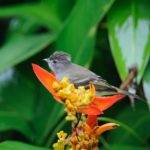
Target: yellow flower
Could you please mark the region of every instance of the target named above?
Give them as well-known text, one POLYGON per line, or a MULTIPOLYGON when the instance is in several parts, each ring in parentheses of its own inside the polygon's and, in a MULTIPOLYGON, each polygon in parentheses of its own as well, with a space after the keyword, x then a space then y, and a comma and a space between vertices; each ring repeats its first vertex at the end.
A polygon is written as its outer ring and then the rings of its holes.
POLYGON ((55 142, 53 145, 54 150, 64 150, 66 142, 65 144, 65 142, 66 136, 67 138, 67 133, 63 132, 65 131, 59 131, 61 132, 57 133, 58 138, 59 138, 56 144, 55 142))
POLYGON ((87 105, 90 103, 91 103, 92 99, 93 98, 95 94, 95 90, 93 85, 90 85, 90 88, 86 90, 84 86, 80 86, 77 88, 71 83, 67 77, 65 77, 59 82, 54 82, 52 86, 57 94, 61 98, 65 105, 65 111, 66 111, 68 115, 67 114, 66 120, 68 120, 72 121, 76 119, 76 113, 79 107, 87 105))
POLYGON ((113 123, 107 123, 100 126, 95 126, 92 128, 86 123, 81 121, 77 127, 74 130, 71 135, 67 137, 67 134, 62 131, 61 130, 58 134, 57 132, 58 139, 57 143, 53 144, 53 146, 54 150, 64 150, 65 148, 65 146, 69 146, 73 150, 84 150, 93 149, 98 147, 99 138, 102 133, 109 130, 116 128, 116 127, 120 125, 113 123))
POLYGON ((59 140, 63 140, 67 137, 67 133, 63 132, 65 131, 59 131, 61 132, 57 133, 57 135, 59 139, 59 140))
POLYGON ((80 122, 80 123, 72 135, 70 139, 71 146, 74 147, 75 150, 85 149, 89 149, 89 148, 93 149, 97 147, 99 140, 99 136, 104 132, 115 128, 120 125, 113 123, 107 123, 100 126, 94 126, 94 128, 91 128, 88 124, 84 122, 80 122))

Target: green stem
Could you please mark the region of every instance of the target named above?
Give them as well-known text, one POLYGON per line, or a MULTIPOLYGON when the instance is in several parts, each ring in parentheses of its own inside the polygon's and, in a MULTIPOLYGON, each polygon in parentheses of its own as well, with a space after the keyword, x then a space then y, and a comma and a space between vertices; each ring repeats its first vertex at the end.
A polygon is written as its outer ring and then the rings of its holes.
POLYGON ((110 150, 111 149, 109 145, 103 137, 101 135, 100 140, 104 147, 105 148, 108 150, 110 150))
POLYGON ((55 134, 59 131, 61 131, 59 130, 63 128, 62 127, 66 124, 66 120, 65 119, 61 121, 58 125, 57 127, 56 125, 56 127, 53 131, 50 137, 47 141, 46 143, 46 147, 50 147, 53 143, 52 144, 53 140, 53 139, 56 135, 55 134))

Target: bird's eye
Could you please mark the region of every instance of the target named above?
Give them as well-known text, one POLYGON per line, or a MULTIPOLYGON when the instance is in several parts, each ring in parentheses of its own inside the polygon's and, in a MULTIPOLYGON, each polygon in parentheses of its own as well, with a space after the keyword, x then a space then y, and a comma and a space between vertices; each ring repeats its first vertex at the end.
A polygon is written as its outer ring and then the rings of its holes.
POLYGON ((55 60, 53 60, 54 65, 56 63, 58 62, 55 60))

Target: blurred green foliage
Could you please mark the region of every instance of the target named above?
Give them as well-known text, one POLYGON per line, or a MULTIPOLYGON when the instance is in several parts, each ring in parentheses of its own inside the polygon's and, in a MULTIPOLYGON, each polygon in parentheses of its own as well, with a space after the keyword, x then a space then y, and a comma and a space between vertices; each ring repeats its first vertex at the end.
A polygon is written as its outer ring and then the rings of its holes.
MULTIPOLYGON (((52 97, 37 80, 31 69, 31 62, 39 64, 46 68, 46 64, 42 63, 42 59, 48 56, 56 50, 60 50, 68 52, 72 55, 73 61, 84 66, 89 68, 106 79, 111 83, 117 86, 124 80, 132 66, 137 65, 138 69, 138 73, 137 80, 139 95, 145 96, 150 107, 150 67, 149 63, 150 49, 150 4, 149 0, 128 0, 124 1, 118 0, 20 0, 2 0, 0 3, 0 142, 0 150, 18 150, 23 149, 40 150, 49 149, 55 141, 57 131, 63 129, 67 132, 70 132, 69 123, 64 120, 63 106, 55 102, 52 97)), ((150 145, 150 136, 149 132, 150 118, 150 113, 146 104, 138 101, 136 102, 134 111, 131 107, 127 97, 126 98, 106 112, 104 118, 100 118, 101 121, 111 121, 120 123, 121 126, 117 129, 104 135, 100 145, 101 149, 122 150, 147 150, 150 145)))

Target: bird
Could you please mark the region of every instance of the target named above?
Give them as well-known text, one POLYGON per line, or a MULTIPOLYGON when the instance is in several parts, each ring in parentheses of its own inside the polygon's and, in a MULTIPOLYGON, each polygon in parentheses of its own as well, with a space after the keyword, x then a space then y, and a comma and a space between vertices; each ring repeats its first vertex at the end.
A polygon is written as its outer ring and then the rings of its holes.
POLYGON ((135 94, 131 93, 126 90, 124 90, 110 84, 100 76, 96 74, 88 69, 84 67, 74 63, 71 60, 71 55, 65 52, 61 51, 56 51, 52 54, 47 58, 46 58, 42 60, 46 61, 49 67, 54 73, 56 77, 56 79, 61 80, 64 78, 62 77, 68 77, 68 78, 72 84, 73 83, 76 87, 81 86, 89 87, 87 86, 92 83, 95 87, 97 96, 107 96, 119 94, 123 94, 123 95, 135 98, 140 98, 135 94))

